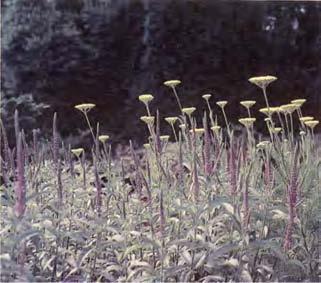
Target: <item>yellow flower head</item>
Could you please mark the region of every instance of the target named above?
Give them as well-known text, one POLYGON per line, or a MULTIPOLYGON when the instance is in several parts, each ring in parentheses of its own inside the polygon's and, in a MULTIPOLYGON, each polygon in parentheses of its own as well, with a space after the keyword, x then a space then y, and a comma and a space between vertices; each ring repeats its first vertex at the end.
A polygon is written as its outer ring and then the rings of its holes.
POLYGON ((86 113, 90 111, 90 110, 96 106, 95 104, 89 103, 85 103, 83 104, 75 105, 75 108, 79 110, 84 113, 86 113))
POLYGON ((229 102, 225 101, 219 101, 215 103, 219 106, 219 107, 224 108, 227 104, 229 102))
POLYGON ((75 149, 71 149, 71 152, 77 156, 79 159, 79 157, 84 151, 84 149, 82 148, 77 148, 75 149))
POLYGON ((161 137, 160 135, 160 140, 163 141, 168 141, 170 136, 168 135, 162 135, 161 137))
MULTIPOLYGON (((203 128, 195 128, 195 133, 198 134, 203 134, 205 131, 205 129, 203 128)), ((193 129, 192 130, 191 128, 190 133, 193 133, 193 129)))
POLYGON ((253 124, 256 120, 256 118, 242 118, 238 120, 238 121, 246 127, 248 128, 249 127, 253 125, 253 124))
POLYGON ((140 120, 146 123, 146 124, 150 124, 149 125, 154 123, 155 117, 153 116, 144 116, 140 117, 140 120))
POLYGON ((211 126, 211 130, 215 133, 217 133, 221 128, 221 127, 217 125, 212 127, 211 126))
POLYGON ((274 127, 276 128, 271 128, 271 132, 275 134, 277 134, 281 132, 282 130, 282 128, 280 127, 274 127))
POLYGON ((292 100, 291 103, 297 105, 299 107, 301 107, 306 101, 306 99, 294 99, 296 100, 292 100))
POLYGON ((146 143, 144 144, 143 145, 145 149, 150 149, 151 147, 152 146, 148 143, 146 143))
POLYGON ((173 124, 176 122, 178 118, 176 117, 166 117, 165 120, 166 122, 172 125, 173 124))
POLYGON ((278 77, 268 75, 266 76, 251 77, 249 80, 249 82, 256 85, 261 88, 265 88, 272 82, 278 79, 276 78, 278 77))
POLYGON ((268 141, 263 141, 259 142, 256 146, 258 148, 264 148, 270 144, 270 142, 268 141))
POLYGON ((267 108, 268 107, 259 109, 260 112, 268 116, 269 114, 271 115, 277 111, 278 109, 278 107, 273 107, 267 108))
POLYGON ((181 82, 180 80, 167 80, 169 81, 165 81, 164 84, 164 85, 169 87, 173 87, 173 88, 182 83, 181 82))
POLYGON ((305 117, 301 117, 298 119, 302 122, 304 122, 314 120, 314 117, 310 116, 303 116, 305 117))
POLYGON ((210 94, 206 94, 202 95, 202 97, 203 98, 207 101, 211 98, 212 95, 210 94))
POLYGON ((183 107, 182 112, 190 116, 196 109, 195 107, 190 107, 188 108, 184 108, 183 107))
POLYGON ((153 100, 154 97, 150 94, 144 94, 142 95, 141 95, 138 97, 140 101, 141 101, 145 104, 147 104, 152 100, 153 100))
POLYGON ((100 142, 104 143, 109 139, 109 135, 101 135, 98 137, 99 141, 102 141, 100 142))
POLYGON ((248 101, 242 101, 239 103, 245 107, 245 108, 249 108, 253 106, 256 102, 257 101, 250 100, 246 100, 248 101))
POLYGON ((274 113, 278 113, 282 112, 281 107, 273 107, 274 113))
POLYGON ((186 129, 186 125, 184 124, 180 124, 179 126, 182 130, 186 129))
POLYGON ((319 124, 319 121, 317 120, 312 120, 304 122, 305 126, 306 125, 312 129, 319 124))
POLYGON ((280 106, 282 112, 285 113, 292 113, 299 107, 295 104, 288 104, 280 106))

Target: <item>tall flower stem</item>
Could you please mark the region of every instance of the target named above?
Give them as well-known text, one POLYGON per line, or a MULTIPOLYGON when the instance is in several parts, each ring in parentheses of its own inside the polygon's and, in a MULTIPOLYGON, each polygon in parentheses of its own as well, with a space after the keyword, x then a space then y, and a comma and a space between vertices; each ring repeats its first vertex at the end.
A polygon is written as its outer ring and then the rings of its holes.
POLYGON ((151 116, 151 113, 149 108, 148 103, 145 103, 146 108, 148 116, 151 116))
POLYGON ((250 109, 251 108, 247 107, 248 117, 251 118, 251 114, 250 109))
POLYGON ((171 127, 175 138, 175 141, 178 142, 178 140, 177 135, 175 130, 174 125, 175 124, 171 123, 171 127))
POLYGON ((182 106, 179 99, 177 92, 174 86, 172 88, 175 96, 180 109, 182 112, 182 106))
MULTIPOLYGON (((266 86, 263 86, 262 89, 264 96, 265 100, 268 110, 268 116, 270 119, 272 130, 274 130, 274 124, 272 118, 272 113, 271 113, 269 104, 266 91, 266 86)), ((270 130, 270 134, 272 143, 273 143, 273 136, 270 130)))
POLYGON ((224 118, 227 128, 228 134, 231 141, 232 138, 232 134, 230 128, 230 126, 228 122, 227 117, 225 112, 224 107, 220 108, 222 109, 222 111, 224 118))
POLYGON ((288 114, 290 115, 290 119, 291 133, 291 138, 292 144, 294 141, 294 136, 293 129, 294 131, 293 126, 293 120, 292 113, 288 114))
POLYGON ((283 130, 282 131, 282 136, 283 140, 285 137, 284 132, 284 128, 285 130, 283 120, 281 116, 280 111, 277 111, 277 113, 281 126, 283 130))
POLYGON ((271 118, 270 108, 269 103, 267 97, 266 91, 266 87, 262 87, 262 89, 264 96, 267 107, 268 108, 269 118, 271 118))
POLYGON ((206 100, 207 105, 209 110, 210 115, 211 125, 212 127, 216 125, 215 124, 213 118, 213 112, 211 108, 208 100, 206 100))
POLYGON ((95 135, 94 135, 92 127, 88 117, 87 112, 83 112, 85 116, 86 121, 89 127, 94 143, 95 141, 95 135))
POLYGON ((287 133, 288 138, 290 135, 290 130, 288 121, 287 117, 287 113, 284 114, 285 118, 287 133))

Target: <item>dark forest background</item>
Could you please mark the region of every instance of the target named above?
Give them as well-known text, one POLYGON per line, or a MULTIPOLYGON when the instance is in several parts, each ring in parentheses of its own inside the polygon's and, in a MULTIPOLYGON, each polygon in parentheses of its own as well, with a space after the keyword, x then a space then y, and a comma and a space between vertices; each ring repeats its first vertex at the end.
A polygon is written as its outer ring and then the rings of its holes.
MULTIPOLYGON (((248 78, 254 75, 275 75, 279 79, 268 89, 271 105, 279 105, 295 98, 308 98, 303 112, 321 118, 321 2, 264 2, 197 0, 189 1, 79 0, 2 0, 2 17, 1 114, 7 128, 12 135, 14 109, 19 108, 22 125, 28 134, 37 127, 49 138, 53 113, 58 112, 60 134, 68 141, 76 145, 85 143, 91 139, 83 119, 73 106, 85 102, 95 103, 97 107, 90 112, 91 120, 100 122, 102 132, 111 136, 113 141, 126 143, 130 138, 142 143, 147 135, 144 125, 138 119, 144 112, 144 107, 136 98, 143 93, 151 93, 156 97, 151 105, 153 110, 160 109, 162 117, 179 113, 174 97, 168 88, 162 82, 169 79, 182 79, 179 94, 184 106, 196 106, 200 117, 205 107, 201 94, 213 93, 211 102, 215 111, 219 111, 214 102, 222 99, 230 101, 226 109, 231 120, 236 121, 238 117, 246 114, 239 104, 240 99, 253 99, 258 101, 256 110, 265 105, 259 89, 248 83, 248 78)), ((169 131, 164 122, 164 132, 169 131)))

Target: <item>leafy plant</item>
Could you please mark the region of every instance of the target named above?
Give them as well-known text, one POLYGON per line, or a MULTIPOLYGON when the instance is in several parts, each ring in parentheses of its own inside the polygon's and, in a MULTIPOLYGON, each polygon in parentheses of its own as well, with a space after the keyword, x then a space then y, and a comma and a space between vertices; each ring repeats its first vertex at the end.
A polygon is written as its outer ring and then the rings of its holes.
POLYGON ((147 112, 141 119, 146 125, 150 136, 143 149, 134 149, 131 141, 127 151, 114 158, 111 154, 110 136, 99 133, 99 125, 94 129, 87 113, 96 106, 88 103, 75 106, 83 113, 93 139, 93 145, 90 151, 69 148, 59 139, 59 116, 54 114, 52 142, 40 144, 36 132, 29 144, 19 124, 18 111, 15 115, 16 148, 9 147, 4 126, 1 122, 1 134, 3 141, 1 164, 2 179, 1 192, 1 281, 87 281, 108 282, 155 281, 206 282, 249 281, 320 281, 319 237, 321 165, 320 148, 313 130, 319 121, 313 119, 303 120, 302 112, 303 100, 296 100, 286 107, 270 107, 266 87, 277 78, 271 76, 250 78, 251 82, 262 88, 267 104, 267 125, 270 137, 264 141, 254 129, 254 101, 241 101, 249 116, 240 119, 241 131, 229 122, 227 101, 216 102, 224 116, 226 128, 217 125, 217 116, 210 104, 211 94, 204 95, 208 109, 203 118, 203 129, 198 126, 194 117, 197 108, 181 106, 178 94, 179 80, 168 81, 164 83, 174 92, 180 111, 178 116, 164 119, 171 125, 174 140, 169 142, 169 136, 161 134, 159 111, 153 117, 150 103, 154 96, 147 94, 138 97, 145 105, 147 112), (300 134, 296 136, 293 120, 298 120, 300 134))

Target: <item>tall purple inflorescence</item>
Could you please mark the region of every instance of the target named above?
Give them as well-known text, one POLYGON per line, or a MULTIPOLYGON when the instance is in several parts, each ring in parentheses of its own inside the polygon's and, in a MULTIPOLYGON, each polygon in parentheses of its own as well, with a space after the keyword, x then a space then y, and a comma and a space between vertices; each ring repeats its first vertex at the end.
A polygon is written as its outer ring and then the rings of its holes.
MULTIPOLYGON (((9 146, 6 131, 1 119, 0 120, 1 134, 1 138, 3 141, 3 158, 5 166, 4 170, 10 171, 10 165, 9 146)), ((1 145, 1 141, 0 143, 1 145)))
POLYGON ((237 177, 236 172, 237 174, 236 162, 236 158, 235 149, 233 144, 231 144, 230 148, 227 153, 227 158, 228 158, 227 162, 228 164, 228 168, 230 187, 230 191, 231 195, 235 195, 237 191, 237 177))
POLYGON ((57 114, 55 111, 53 121, 53 130, 52 144, 53 154, 53 160, 57 175, 57 186, 58 202, 61 206, 62 205, 63 197, 63 192, 61 176, 61 172, 62 170, 61 165, 61 161, 59 158, 59 136, 57 128, 57 114))
POLYGON ((19 113, 17 109, 16 108, 14 115, 14 123, 15 133, 16 141, 16 145, 18 145, 18 141, 20 132, 19 119, 19 113))
POLYGON ((211 149, 210 151, 211 143, 211 139, 208 127, 206 112, 205 113, 203 121, 204 131, 205 129, 204 138, 204 147, 203 151, 204 159, 204 168, 205 174, 207 177, 211 175, 212 170, 211 155, 211 149))
POLYGON ((59 138, 57 128, 57 113, 54 113, 53 124, 53 141, 52 139, 53 156, 54 165, 57 169, 58 156, 59 144, 59 138))
POLYGON ((197 203, 199 199, 199 195, 200 187, 198 175, 197 166, 197 161, 196 142, 196 138, 195 127, 193 124, 192 142, 193 140, 193 168, 192 175, 193 177, 192 181, 192 185, 193 195, 195 203, 197 203))
POLYGON ((289 216, 287 225, 286 230, 283 247, 285 251, 286 251, 292 248, 293 242, 293 238, 292 236, 294 228, 294 222, 295 218, 297 215, 296 208, 297 202, 298 180, 298 157, 299 153, 297 149, 295 149, 290 179, 287 189, 287 201, 289 212, 289 216))
POLYGON ((18 134, 17 153, 17 160, 16 158, 17 166, 16 178, 15 189, 16 200, 15 205, 15 210, 16 216, 20 218, 21 217, 23 216, 26 208, 26 186, 24 164, 25 163, 24 156, 24 152, 22 144, 22 134, 20 133, 18 134))

